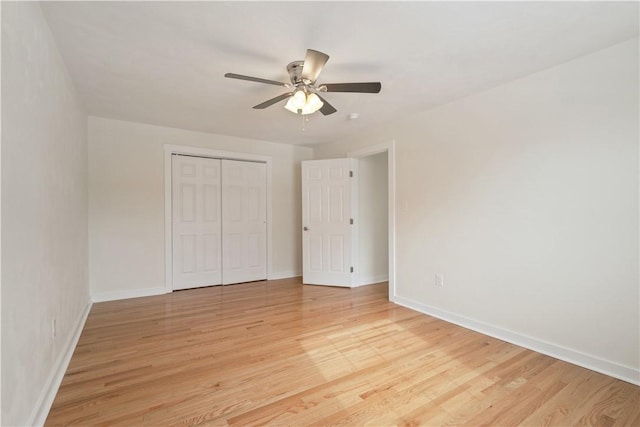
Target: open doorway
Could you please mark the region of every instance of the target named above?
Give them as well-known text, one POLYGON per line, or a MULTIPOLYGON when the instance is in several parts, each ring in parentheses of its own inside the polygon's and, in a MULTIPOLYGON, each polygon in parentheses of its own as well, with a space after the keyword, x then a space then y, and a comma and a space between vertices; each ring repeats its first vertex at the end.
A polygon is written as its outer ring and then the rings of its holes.
POLYGON ((389 300, 394 301, 396 293, 395 286, 395 147, 394 140, 390 142, 357 150, 347 153, 347 157, 354 158, 358 160, 358 220, 357 237, 359 274, 355 281, 358 286, 388 280, 389 284, 389 300))
POLYGON ((388 155, 386 151, 363 157, 358 159, 358 179, 357 183, 358 211, 356 220, 357 228, 357 240, 358 254, 356 276, 354 281, 356 286, 365 285, 387 281, 389 276, 388 262, 388 155))

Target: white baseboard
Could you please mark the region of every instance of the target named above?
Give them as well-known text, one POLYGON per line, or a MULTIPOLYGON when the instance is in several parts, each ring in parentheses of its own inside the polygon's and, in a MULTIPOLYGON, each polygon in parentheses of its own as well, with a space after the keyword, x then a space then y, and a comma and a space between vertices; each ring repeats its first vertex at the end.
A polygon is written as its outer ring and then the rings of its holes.
POLYGON ((302 276, 302 272, 300 271, 295 271, 290 271, 273 272, 269 275, 268 280, 276 280, 295 277, 302 276))
POLYGON ((74 328, 73 332, 64 344, 63 350, 57 360, 46 382, 42 392, 26 425, 35 426, 43 426, 45 422, 54 400, 63 378, 79 339, 89 313, 93 303, 89 302, 79 317, 74 328))
MULTIPOLYGON (((135 289, 118 291, 104 292, 92 294, 92 299, 93 303, 112 301, 133 298, 160 295, 168 293, 164 286, 153 288, 135 289)), ((268 280, 276 280, 301 276, 301 272, 295 271, 285 271, 283 272, 272 273, 268 280)))
POLYGON ((382 275, 376 275, 370 276, 358 277, 358 280, 357 284, 352 287, 355 287, 367 285, 379 283, 388 281, 389 277, 387 273, 382 275))
POLYGON ((392 302, 420 312, 472 330, 540 353, 613 377, 640 386, 640 370, 629 367, 555 344, 544 341, 453 313, 442 310, 403 297, 393 296, 392 302))
POLYGON ((163 285, 163 287, 136 289, 119 291, 105 292, 98 293, 92 294, 92 301, 95 303, 100 302, 113 301, 117 300, 141 297, 159 295, 167 293, 166 289, 163 285))

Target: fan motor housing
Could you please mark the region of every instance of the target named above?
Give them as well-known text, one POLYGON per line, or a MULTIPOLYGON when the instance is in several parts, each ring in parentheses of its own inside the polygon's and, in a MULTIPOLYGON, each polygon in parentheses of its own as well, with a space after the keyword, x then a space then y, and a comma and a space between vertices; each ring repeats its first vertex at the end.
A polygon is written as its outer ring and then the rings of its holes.
POLYGON ((292 84, 297 85, 303 83, 301 76, 303 68, 304 61, 293 61, 287 65, 287 70, 291 80, 292 84))

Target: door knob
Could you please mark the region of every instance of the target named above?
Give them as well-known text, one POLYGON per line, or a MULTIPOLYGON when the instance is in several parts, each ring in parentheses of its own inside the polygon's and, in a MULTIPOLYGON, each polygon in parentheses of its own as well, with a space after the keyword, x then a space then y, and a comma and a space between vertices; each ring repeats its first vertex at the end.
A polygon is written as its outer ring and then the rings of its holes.
POLYGON ((309 230, 308 227, 304 226, 303 229, 304 231, 308 231, 309 230))

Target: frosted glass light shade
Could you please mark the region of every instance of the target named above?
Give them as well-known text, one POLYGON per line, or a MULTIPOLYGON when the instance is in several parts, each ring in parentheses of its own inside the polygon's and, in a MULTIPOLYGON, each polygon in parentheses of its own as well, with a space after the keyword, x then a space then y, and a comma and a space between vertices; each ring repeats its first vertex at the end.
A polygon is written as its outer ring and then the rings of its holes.
POLYGON ((292 101, 293 97, 290 97, 288 101, 285 105, 285 109, 286 109, 290 111, 295 114, 299 113, 298 112, 298 109, 294 106, 292 101))
POLYGON ((293 105, 296 109, 302 109, 305 105, 307 101, 307 97, 305 92, 302 90, 297 90, 294 94, 290 99, 293 105))
POLYGON ((323 102, 320 99, 315 93, 312 93, 307 96, 307 101, 303 109, 302 115, 303 114, 310 114, 319 110, 323 106, 323 102), (305 112, 305 110, 307 111, 309 112, 305 112))

